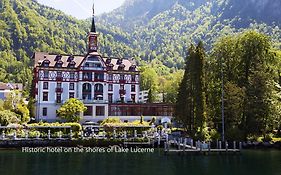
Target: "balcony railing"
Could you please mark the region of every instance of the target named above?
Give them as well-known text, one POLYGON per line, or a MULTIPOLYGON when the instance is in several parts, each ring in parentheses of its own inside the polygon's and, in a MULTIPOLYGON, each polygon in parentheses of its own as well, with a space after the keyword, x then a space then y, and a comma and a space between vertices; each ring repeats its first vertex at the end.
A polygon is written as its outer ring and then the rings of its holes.
POLYGON ((94 81, 97 82, 104 82, 104 79, 102 78, 95 78, 94 81))
POLYGON ((63 92, 63 88, 56 88, 56 92, 58 93, 62 93, 63 92))
POLYGON ((126 94, 126 90, 119 90, 119 94, 121 95, 125 95, 126 94))
POLYGON ((61 77, 56 77, 56 81, 62 81, 64 79, 61 77))
POLYGON ((119 83, 124 84, 126 83, 126 80, 119 80, 119 83))
POLYGON ((82 80, 85 81, 92 81, 92 77, 83 77, 82 80))
POLYGON ((91 104, 102 103, 108 103, 108 100, 102 100, 88 99, 83 99, 83 101, 82 99, 83 103, 87 104, 91 104))

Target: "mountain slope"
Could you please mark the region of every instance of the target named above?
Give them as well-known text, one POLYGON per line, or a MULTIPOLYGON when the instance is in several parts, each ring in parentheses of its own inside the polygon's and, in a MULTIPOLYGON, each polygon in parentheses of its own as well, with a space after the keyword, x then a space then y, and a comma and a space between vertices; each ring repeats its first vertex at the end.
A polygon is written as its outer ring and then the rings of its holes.
POLYGON ((99 16, 97 21, 99 25, 106 26, 109 30, 113 26, 117 27, 119 31, 127 32, 132 42, 127 44, 131 47, 138 51, 139 55, 142 60, 158 60, 168 67, 182 68, 183 62, 188 45, 193 42, 204 41, 206 49, 209 50, 214 42, 220 37, 242 31, 246 29, 255 29, 271 36, 276 47, 280 48, 281 36, 279 12, 278 7, 281 7, 281 1, 277 0, 270 1, 254 0, 247 1, 237 0, 146 0, 127 0, 122 7, 110 13, 99 16), (262 15, 267 13, 270 14, 270 20, 262 15))
MULTIPOLYGON (((280 13, 279 9, 280 5, 280 0, 250 0, 246 2, 238 0, 132 0, 127 0, 123 6, 110 13, 102 15, 97 17, 97 29, 99 33, 100 52, 106 56, 125 57, 133 57, 137 59, 141 65, 151 63, 154 67, 159 75, 167 74, 183 67, 184 60, 189 44, 201 40, 205 42, 205 47, 209 50, 214 42, 221 36, 230 35, 236 32, 242 31, 248 28, 258 30, 271 36, 274 44, 277 48, 281 46, 280 13)), ((0 81, 5 81, 22 82, 27 88, 32 77, 30 66, 32 66, 31 56, 35 51, 39 51, 74 54, 83 54, 86 50, 86 42, 87 34, 90 28, 90 20, 82 21, 66 15, 60 11, 41 5, 35 0, 0 0, 0 81)))
MULTIPOLYGON (((90 25, 89 21, 80 21, 72 17, 66 15, 60 11, 42 5, 33 0, 0 0, 0 72, 0 81, 22 82, 27 90, 32 78, 32 72, 30 68, 33 64, 31 57, 34 52, 39 51, 53 53, 81 54, 85 53, 86 49, 87 34, 90 29, 90 25)), ((100 41, 103 52, 104 51, 110 55, 116 55, 122 53, 126 56, 131 54, 131 49, 126 44, 121 42, 117 43, 120 40, 124 41, 128 40, 126 34, 115 31, 113 29, 109 31, 105 28, 99 25, 99 31, 101 31, 100 41)))

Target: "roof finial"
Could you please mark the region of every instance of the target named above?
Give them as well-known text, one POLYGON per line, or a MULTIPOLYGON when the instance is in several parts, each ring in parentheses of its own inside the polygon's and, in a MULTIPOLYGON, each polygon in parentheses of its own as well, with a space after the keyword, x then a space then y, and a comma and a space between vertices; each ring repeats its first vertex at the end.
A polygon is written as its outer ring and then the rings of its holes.
POLYGON ((96 28, 95 26, 94 13, 95 15, 94 11, 95 13, 94 6, 94 1, 93 4, 93 8, 92 6, 93 10, 93 14, 92 21, 91 32, 97 33, 96 32, 96 28))
POLYGON ((93 8, 92 6, 93 13, 93 17, 95 13, 95 7, 94 9, 95 5, 94 7, 94 0, 93 2, 93 8))

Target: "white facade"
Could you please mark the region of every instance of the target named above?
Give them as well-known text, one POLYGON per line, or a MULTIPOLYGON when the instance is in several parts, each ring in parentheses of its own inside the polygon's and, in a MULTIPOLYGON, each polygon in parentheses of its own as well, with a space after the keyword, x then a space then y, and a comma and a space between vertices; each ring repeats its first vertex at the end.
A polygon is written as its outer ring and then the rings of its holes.
POLYGON ((70 98, 76 98, 82 101, 89 110, 83 114, 83 121, 91 120, 92 121, 98 121, 109 117, 108 105, 112 103, 139 103, 139 73, 135 68, 134 62, 131 60, 122 60, 118 59, 102 58, 99 54, 95 53, 90 54, 85 57, 79 56, 72 58, 75 63, 81 65, 69 68, 67 63, 66 63, 70 56, 52 55, 44 53, 36 53, 34 56, 38 63, 35 68, 36 86, 37 115, 37 120, 52 121, 61 120, 57 117, 56 110, 65 102, 70 98), (109 61, 115 64, 118 60, 120 61, 119 65, 109 65, 109 61), (63 65, 57 65, 59 61, 63 65), (122 65, 122 69, 118 69, 120 65, 122 65), (89 61, 89 57, 91 60, 95 59, 95 61, 89 61))

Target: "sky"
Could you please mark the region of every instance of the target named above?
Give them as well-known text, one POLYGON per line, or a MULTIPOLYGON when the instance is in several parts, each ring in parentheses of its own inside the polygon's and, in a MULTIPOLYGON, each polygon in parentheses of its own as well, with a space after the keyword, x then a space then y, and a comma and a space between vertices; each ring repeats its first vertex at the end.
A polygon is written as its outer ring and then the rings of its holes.
POLYGON ((105 12, 109 12, 121 6, 125 0, 36 0, 40 3, 60 10, 64 12, 69 15, 73 16, 79 19, 85 19, 92 16, 92 7, 93 1, 95 4, 95 14, 97 15, 101 14, 105 12))

